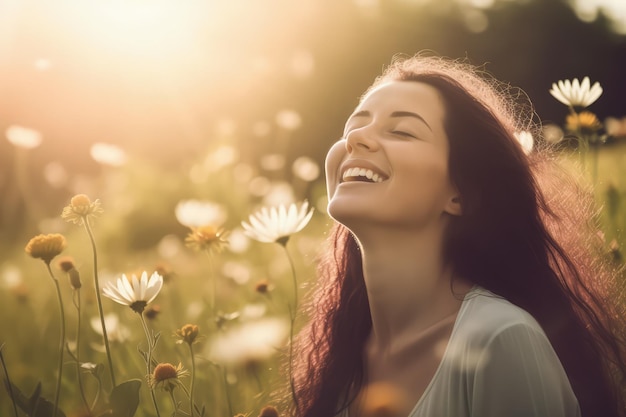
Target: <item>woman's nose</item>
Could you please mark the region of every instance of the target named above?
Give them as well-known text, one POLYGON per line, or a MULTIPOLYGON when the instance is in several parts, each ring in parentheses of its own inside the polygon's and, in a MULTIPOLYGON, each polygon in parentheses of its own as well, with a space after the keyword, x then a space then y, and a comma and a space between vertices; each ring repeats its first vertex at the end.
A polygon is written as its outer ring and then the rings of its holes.
POLYGON ((378 140, 373 136, 372 128, 371 130, 366 127, 361 127, 363 128, 356 129, 347 134, 345 143, 346 149, 349 153, 359 150, 372 152, 378 150, 379 146, 378 140))

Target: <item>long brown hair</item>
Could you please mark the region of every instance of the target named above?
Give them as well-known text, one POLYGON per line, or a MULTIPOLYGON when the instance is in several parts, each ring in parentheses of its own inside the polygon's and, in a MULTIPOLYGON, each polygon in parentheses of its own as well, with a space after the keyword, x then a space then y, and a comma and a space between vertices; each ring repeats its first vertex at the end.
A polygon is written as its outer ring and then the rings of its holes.
MULTIPOLYGON (((450 145, 449 162, 450 176, 461 197, 464 215, 452 218, 446 233, 444 254, 455 273, 507 299, 532 314, 544 329, 565 369, 584 416, 618 416, 624 405, 621 391, 626 373, 626 341, 623 331, 623 313, 615 299, 614 287, 616 272, 595 250, 593 238, 593 206, 587 192, 559 170, 546 148, 526 155, 514 136, 515 131, 535 129, 532 108, 523 94, 512 95, 511 90, 468 64, 436 57, 416 56, 394 61, 370 88, 390 80, 427 83, 440 91, 446 105, 445 126, 450 145)), ((348 406, 363 385, 364 368, 363 347, 371 328, 371 320, 358 245, 349 230, 336 224, 329 237, 329 247, 320 262, 318 288, 307 306, 312 318, 297 339, 293 387, 295 394, 294 414, 300 417, 334 416, 348 406)))

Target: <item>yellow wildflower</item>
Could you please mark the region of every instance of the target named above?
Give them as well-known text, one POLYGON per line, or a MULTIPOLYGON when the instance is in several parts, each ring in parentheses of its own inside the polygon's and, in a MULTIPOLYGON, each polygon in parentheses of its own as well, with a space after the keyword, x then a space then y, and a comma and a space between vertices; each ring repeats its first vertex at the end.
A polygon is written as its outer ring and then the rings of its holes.
POLYGON ((579 113, 573 113, 569 114, 566 118, 566 127, 569 131, 574 132, 592 133, 596 132, 602 128, 602 124, 594 113, 587 111, 583 111, 579 113))
POLYGON ((45 235, 41 234, 36 236, 29 241, 25 248, 26 253, 37 259, 42 259, 45 263, 49 264, 51 260, 62 252, 66 246, 66 240, 64 236, 60 234, 47 234, 45 235))
POLYGON ((209 225, 199 227, 192 227, 190 232, 185 239, 186 246, 195 250, 207 250, 211 252, 220 252, 228 243, 225 238, 226 234, 222 229, 218 229, 209 225))
POLYGON ((184 342, 190 345, 196 341, 199 331, 198 325, 187 324, 176 330, 176 334, 180 339, 176 342, 179 344, 184 342))
POLYGON ((70 204, 63 209, 61 216, 66 221, 82 226, 88 217, 96 217, 103 212, 100 201, 97 198, 93 203, 86 194, 78 194, 71 199, 70 204))

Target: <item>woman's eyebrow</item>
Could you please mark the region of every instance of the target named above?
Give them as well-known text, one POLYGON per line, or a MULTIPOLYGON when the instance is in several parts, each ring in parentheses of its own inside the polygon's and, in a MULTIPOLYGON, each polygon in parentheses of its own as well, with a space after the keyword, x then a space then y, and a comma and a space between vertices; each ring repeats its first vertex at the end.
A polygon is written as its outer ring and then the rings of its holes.
MULTIPOLYGON (((423 117, 416 113, 407 111, 396 111, 391 113, 390 117, 411 117, 421 121, 432 131, 432 129, 423 117)), ((358 117, 371 117, 371 113, 366 110, 362 110, 357 112, 350 116, 349 120, 358 117)))
POLYGON ((423 122, 429 129, 432 133, 432 129, 430 126, 423 117, 416 113, 407 111, 395 111, 389 116, 394 117, 410 117, 415 118, 423 122))

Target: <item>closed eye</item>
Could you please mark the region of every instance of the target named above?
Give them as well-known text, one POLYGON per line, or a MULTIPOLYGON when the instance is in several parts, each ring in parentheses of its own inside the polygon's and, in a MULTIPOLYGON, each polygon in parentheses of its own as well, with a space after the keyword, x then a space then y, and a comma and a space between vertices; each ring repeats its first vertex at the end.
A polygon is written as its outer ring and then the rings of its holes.
POLYGON ((410 133, 402 131, 392 131, 391 133, 398 136, 408 137, 413 138, 417 138, 416 136, 410 133))

